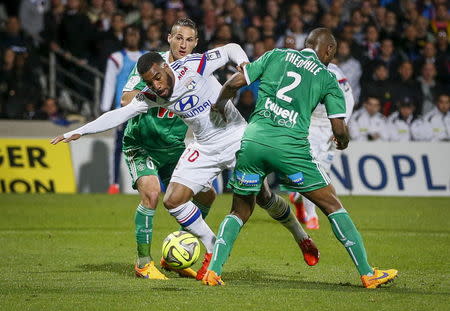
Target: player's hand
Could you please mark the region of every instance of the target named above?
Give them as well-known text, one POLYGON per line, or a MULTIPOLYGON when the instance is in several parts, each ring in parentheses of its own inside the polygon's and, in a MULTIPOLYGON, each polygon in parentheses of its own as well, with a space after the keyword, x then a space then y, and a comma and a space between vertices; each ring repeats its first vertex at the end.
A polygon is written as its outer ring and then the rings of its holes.
POLYGON ((336 145, 336 149, 341 150, 343 150, 347 148, 348 146, 349 141, 347 140, 337 140, 334 136, 333 141, 334 141, 336 145))
POLYGON ((242 63, 236 66, 236 68, 238 71, 239 72, 243 73, 244 67, 245 65, 249 63, 250 62, 242 62, 242 63))
POLYGON ((65 139, 63 135, 60 135, 54 138, 51 142, 51 144, 55 145, 61 141, 67 143, 71 141, 79 139, 82 136, 79 134, 73 134, 73 135, 65 139))

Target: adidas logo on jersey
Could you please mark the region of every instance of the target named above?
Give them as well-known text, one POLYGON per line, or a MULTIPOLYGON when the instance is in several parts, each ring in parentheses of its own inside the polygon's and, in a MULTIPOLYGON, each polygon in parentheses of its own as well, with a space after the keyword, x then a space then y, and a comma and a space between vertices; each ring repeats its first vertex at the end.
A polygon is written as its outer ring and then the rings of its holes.
POLYGON ((298 116, 298 112, 296 112, 293 110, 284 109, 277 104, 271 101, 268 97, 265 104, 265 109, 272 111, 275 115, 279 116, 284 119, 288 119, 292 124, 296 124, 296 120, 298 116))

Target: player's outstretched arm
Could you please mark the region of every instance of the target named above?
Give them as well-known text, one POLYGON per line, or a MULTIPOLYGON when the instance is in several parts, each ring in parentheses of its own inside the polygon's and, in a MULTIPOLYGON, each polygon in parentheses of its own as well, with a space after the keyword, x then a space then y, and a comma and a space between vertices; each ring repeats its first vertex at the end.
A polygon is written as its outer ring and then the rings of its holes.
POLYGON ((339 150, 343 150, 347 148, 349 142, 349 138, 348 129, 343 118, 333 118, 331 119, 330 120, 331 124, 335 142, 336 142, 336 148, 339 150))
POLYGON ((135 116, 148 110, 148 106, 145 101, 133 100, 131 104, 105 113, 95 120, 88 123, 83 126, 72 131, 56 137, 51 141, 51 144, 56 144, 61 141, 68 142, 75 140, 79 138, 83 135, 85 135, 102 132, 111 129, 120 125, 135 116))
POLYGON ((223 85, 216 103, 213 108, 220 112, 226 121, 225 108, 227 101, 235 97, 237 90, 243 86, 247 85, 247 83, 244 75, 242 72, 238 72, 228 79, 224 85, 223 85))

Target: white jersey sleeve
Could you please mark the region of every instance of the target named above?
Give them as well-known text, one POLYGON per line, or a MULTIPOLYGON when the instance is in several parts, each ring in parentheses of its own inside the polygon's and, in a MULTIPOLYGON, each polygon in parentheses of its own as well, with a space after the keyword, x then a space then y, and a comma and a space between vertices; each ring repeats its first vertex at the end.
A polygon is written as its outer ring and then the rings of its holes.
POLYGON ((243 49, 239 45, 234 43, 231 43, 224 46, 209 50, 202 55, 199 66, 197 72, 203 76, 207 76, 211 75, 214 71, 231 61, 238 65, 244 62, 249 62, 249 60, 243 49))
MULTIPOLYGON (((339 86, 343 92, 346 105, 346 116, 345 120, 347 124, 348 123, 354 107, 354 99, 351 87, 344 74, 340 68, 337 65, 330 63, 327 68, 331 72, 335 74, 339 86)), ((311 124, 314 128, 314 126, 327 126, 331 127, 326 111, 324 104, 319 103, 314 111, 313 111, 311 119, 311 124)))
POLYGON ((113 104, 115 92, 116 82, 117 76, 121 69, 123 65, 123 56, 121 52, 115 52, 109 56, 106 69, 101 102, 101 112, 109 111, 113 104))
POLYGON ((137 115, 143 113, 147 112, 149 106, 145 100, 140 99, 136 99, 140 92, 133 100, 129 105, 110 111, 105 113, 95 120, 88 123, 83 126, 72 131, 64 134, 64 138, 67 138, 75 134, 86 135, 105 131, 118 126, 137 115))

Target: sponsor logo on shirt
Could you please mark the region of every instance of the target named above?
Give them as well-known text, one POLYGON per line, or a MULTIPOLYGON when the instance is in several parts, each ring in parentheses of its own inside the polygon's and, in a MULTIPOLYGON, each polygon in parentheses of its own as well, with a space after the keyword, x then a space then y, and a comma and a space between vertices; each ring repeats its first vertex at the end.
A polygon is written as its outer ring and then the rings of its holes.
POLYGON ((202 104, 195 107, 191 110, 179 116, 183 119, 188 118, 189 118, 193 117, 205 111, 208 111, 208 107, 209 109, 211 107, 211 103, 208 99, 208 101, 202 104))
POLYGON ((287 127, 292 128, 297 122, 298 114, 299 113, 293 110, 285 109, 274 102, 268 97, 265 104, 265 110, 259 111, 259 115, 263 116, 263 117, 272 119, 278 125, 287 127))
POLYGON ((291 183, 296 184, 298 185, 303 184, 304 180, 303 173, 301 172, 299 172, 288 176, 289 179, 291 183))
POLYGON ((247 186, 255 186, 259 184, 260 182, 260 175, 256 174, 248 174, 238 171, 236 171, 235 174, 237 180, 239 184, 247 186))
POLYGON ((219 50, 214 50, 216 51, 211 51, 207 53, 206 58, 207 56, 207 60, 212 60, 221 58, 221 54, 220 54, 219 50))
POLYGON ((187 67, 183 67, 180 72, 178 76, 178 80, 182 80, 181 79, 185 74, 188 70, 188 69, 187 67))
POLYGON ((182 112, 189 110, 197 105, 199 101, 199 99, 198 97, 194 95, 189 95, 191 96, 184 97, 175 103, 174 109, 177 111, 182 112))

